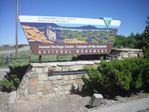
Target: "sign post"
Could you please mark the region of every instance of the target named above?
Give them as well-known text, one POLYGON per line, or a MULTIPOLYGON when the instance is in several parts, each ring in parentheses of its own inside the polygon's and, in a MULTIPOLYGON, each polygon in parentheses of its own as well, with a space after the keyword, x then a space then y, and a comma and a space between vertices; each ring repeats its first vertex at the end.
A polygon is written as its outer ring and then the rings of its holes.
POLYGON ((43 62, 42 61, 42 57, 43 56, 39 55, 39 63, 43 62))
POLYGON ((18 0, 16 0, 16 60, 18 57, 18 0))

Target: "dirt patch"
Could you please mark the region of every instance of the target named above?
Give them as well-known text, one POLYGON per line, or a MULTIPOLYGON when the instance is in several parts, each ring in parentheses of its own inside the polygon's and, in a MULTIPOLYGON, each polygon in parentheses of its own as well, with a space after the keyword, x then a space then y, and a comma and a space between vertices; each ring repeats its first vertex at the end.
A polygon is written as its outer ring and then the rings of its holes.
POLYGON ((48 98, 40 99, 35 101, 29 102, 22 102, 18 103, 11 107, 11 111, 9 112, 88 112, 88 109, 83 105, 87 105, 90 98, 91 97, 82 97, 78 95, 68 95, 66 96, 60 96, 48 98), (25 111, 24 109, 25 107, 25 111))
POLYGON ((0 92, 0 112, 7 112, 8 110, 8 103, 9 97, 9 93, 4 92, 0 92))
MULTIPOLYGON (((14 104, 8 105, 9 98, 9 94, 4 92, 0 92, 0 112, 90 112, 94 110, 97 110, 98 112, 98 109, 109 107, 119 104, 127 102, 134 100, 136 100, 149 97, 149 94, 147 93, 140 93, 136 95, 132 95, 131 97, 122 97, 118 96, 115 100, 109 100, 105 99, 107 103, 101 104, 101 106, 92 108, 87 108, 87 106, 89 103, 90 97, 88 96, 83 97, 79 95, 74 94, 70 95, 60 96, 53 97, 43 98, 36 100, 32 101, 20 102, 14 104)), ((149 109, 139 110, 138 112, 148 112, 149 109)))

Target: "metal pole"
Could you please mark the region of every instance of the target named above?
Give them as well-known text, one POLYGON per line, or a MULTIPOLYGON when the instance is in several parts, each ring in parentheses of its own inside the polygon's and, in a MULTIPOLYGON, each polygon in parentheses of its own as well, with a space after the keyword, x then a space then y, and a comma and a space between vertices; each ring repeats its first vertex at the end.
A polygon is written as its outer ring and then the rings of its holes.
POLYGON ((42 61, 42 56, 40 54, 39 59, 39 63, 43 62, 42 61))
POLYGON ((16 60, 18 57, 18 0, 16 0, 16 54, 15 52, 16 56, 16 60))
POLYGON ((31 62, 31 56, 29 56, 29 65, 31 62))
POLYGON ((56 57, 57 58, 56 61, 60 61, 59 60, 58 58, 59 58, 57 54, 56 57))

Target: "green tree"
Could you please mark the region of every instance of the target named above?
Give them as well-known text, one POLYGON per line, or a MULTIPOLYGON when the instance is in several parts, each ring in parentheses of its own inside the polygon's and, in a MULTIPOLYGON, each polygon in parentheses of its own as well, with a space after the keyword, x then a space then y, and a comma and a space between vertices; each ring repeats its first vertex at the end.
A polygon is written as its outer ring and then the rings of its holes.
POLYGON ((126 45, 127 41, 126 43, 126 37, 124 36, 118 35, 120 36, 116 36, 114 44, 114 47, 118 47, 118 48, 122 47, 126 47, 125 43, 126 45))
POLYGON ((146 24, 147 24, 144 31, 141 35, 137 35, 136 40, 137 38, 138 43, 137 41, 137 46, 136 47, 143 49, 144 55, 146 58, 149 58, 149 15, 147 18, 146 24))

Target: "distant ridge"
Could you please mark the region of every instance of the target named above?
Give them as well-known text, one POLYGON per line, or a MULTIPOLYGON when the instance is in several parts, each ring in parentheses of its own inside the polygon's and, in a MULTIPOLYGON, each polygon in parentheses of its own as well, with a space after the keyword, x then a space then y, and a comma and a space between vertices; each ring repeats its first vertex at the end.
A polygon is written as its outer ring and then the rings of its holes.
POLYGON ((116 30, 117 32, 117 28, 97 28, 96 26, 90 25, 83 26, 77 27, 67 27, 58 25, 54 23, 39 23, 41 24, 33 23, 23 23, 23 25, 26 25, 34 27, 41 27, 45 26, 48 27, 49 26, 55 28, 63 28, 76 29, 93 29, 106 30, 114 30, 115 31, 116 30))

